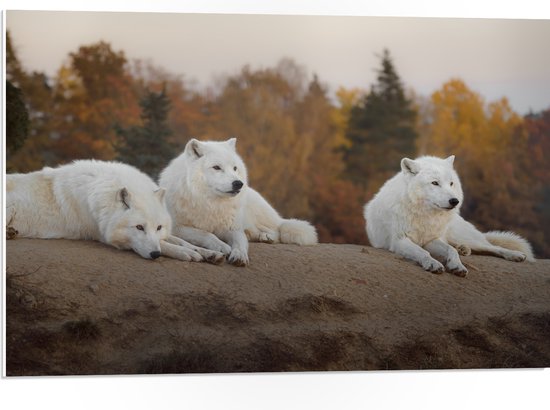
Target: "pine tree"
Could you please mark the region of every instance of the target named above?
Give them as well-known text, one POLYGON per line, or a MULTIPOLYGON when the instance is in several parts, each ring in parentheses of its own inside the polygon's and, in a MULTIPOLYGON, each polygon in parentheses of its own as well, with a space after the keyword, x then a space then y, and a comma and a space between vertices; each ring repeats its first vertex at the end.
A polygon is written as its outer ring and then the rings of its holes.
POLYGON ((24 143, 29 131, 29 116, 23 100, 23 96, 20 89, 14 86, 10 81, 6 81, 6 142, 7 154, 10 155, 19 149, 24 143))
POLYGON ((145 96, 140 100, 141 112, 142 126, 133 126, 125 129, 118 126, 116 128, 118 139, 116 146, 118 160, 135 166, 152 177, 157 178, 160 172, 174 155, 175 148, 168 138, 172 133, 167 124, 167 118, 170 107, 170 102, 164 89, 158 93, 147 90, 145 96))
POLYGON ((17 54, 13 46, 11 36, 9 31, 6 31, 6 75, 7 79, 11 81, 14 86, 20 86, 19 82, 24 78, 25 74, 17 56, 17 54))
POLYGON ((378 189, 382 182, 399 169, 399 164, 402 157, 416 155, 415 143, 417 136, 415 129, 416 113, 411 102, 405 95, 402 84, 394 66, 388 50, 384 50, 381 62, 382 67, 378 71, 376 84, 372 85, 370 91, 351 111, 347 137, 352 145, 344 151, 348 178, 364 187, 368 187, 370 191, 378 189))
POLYGON ((51 125, 51 115, 54 105, 52 90, 47 76, 41 72, 27 72, 18 58, 17 51, 12 42, 12 38, 7 31, 6 39, 6 167, 11 172, 26 172, 39 169, 46 165, 54 165, 58 163, 53 157, 52 152, 53 141, 50 137, 51 125))

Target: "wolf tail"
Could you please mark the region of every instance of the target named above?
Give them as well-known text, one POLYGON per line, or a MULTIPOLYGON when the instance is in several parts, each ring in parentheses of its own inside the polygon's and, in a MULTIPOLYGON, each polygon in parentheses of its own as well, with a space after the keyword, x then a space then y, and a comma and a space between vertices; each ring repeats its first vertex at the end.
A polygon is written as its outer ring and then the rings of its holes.
POLYGON ((515 233, 506 231, 492 231, 484 233, 485 238, 493 245, 502 247, 508 249, 518 251, 524 253, 526 256, 526 260, 530 262, 535 262, 534 254, 531 246, 529 242, 525 239, 519 235, 515 233))
POLYGON ((285 243, 303 245, 313 245, 318 243, 318 238, 316 230, 311 224, 305 221, 296 219, 284 219, 279 227, 280 239, 280 243, 285 243))

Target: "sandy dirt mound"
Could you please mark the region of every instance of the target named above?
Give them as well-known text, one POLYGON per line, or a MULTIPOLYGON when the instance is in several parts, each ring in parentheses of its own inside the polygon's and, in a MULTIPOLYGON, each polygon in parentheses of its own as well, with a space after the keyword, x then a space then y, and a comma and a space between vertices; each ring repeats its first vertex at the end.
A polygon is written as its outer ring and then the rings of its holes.
POLYGON ((8 375, 252 372, 342 370, 522 367, 550 367, 550 260, 540 260, 535 263, 515 263, 492 257, 472 256, 462 258, 470 272, 465 279, 450 274, 434 275, 391 253, 363 246, 323 244, 311 247, 284 245, 250 244, 251 265, 247 268, 201 263, 187 263, 162 257, 155 261, 145 260, 133 253, 120 251, 96 242, 16 239, 7 241, 6 301, 7 311, 6 355, 8 375))

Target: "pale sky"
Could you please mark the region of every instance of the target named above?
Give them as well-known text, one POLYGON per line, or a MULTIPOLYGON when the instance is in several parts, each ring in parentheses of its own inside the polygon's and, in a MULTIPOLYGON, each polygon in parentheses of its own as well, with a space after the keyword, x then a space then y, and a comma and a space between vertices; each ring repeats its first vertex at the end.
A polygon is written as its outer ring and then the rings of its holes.
POLYGON ((174 74, 181 74, 186 79, 196 80, 200 87, 208 86, 219 75, 237 73, 244 64, 250 64, 253 68, 272 67, 283 57, 289 57, 305 67, 310 75, 316 72, 332 93, 340 86, 368 89, 375 79, 375 71, 379 66, 378 54, 386 47, 391 51, 398 72, 405 86, 427 97, 453 76, 462 78, 470 88, 478 92, 489 102, 507 96, 513 108, 520 114, 550 108, 550 20, 461 19, 398 17, 357 17, 189 14, 26 11, 7 11, 6 27, 10 32, 19 57, 26 70, 44 71, 52 77, 70 53, 80 46, 105 40, 116 50, 123 50, 129 61, 136 58, 148 60, 174 74))

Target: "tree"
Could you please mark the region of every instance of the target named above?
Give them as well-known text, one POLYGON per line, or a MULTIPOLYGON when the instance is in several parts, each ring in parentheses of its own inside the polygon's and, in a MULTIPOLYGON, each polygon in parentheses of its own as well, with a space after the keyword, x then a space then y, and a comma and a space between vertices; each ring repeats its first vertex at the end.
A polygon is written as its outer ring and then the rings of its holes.
POLYGON ((185 144, 189 138, 207 134, 205 130, 215 114, 213 110, 213 99, 209 97, 209 91, 200 92, 189 90, 183 76, 172 74, 160 67, 154 66, 150 61, 134 60, 130 68, 135 88, 140 95, 144 95, 150 89, 158 90, 163 88, 170 102, 170 109, 167 120, 168 127, 173 131, 169 139, 178 150, 182 151, 185 144))
POLYGON ((526 116, 526 126, 529 137, 528 140, 532 160, 535 165, 534 174, 536 178, 546 185, 550 185, 550 167, 547 165, 550 157, 550 109, 548 109, 537 113, 532 113, 526 116))
POLYGON ((118 138, 117 147, 117 159, 135 166, 155 179, 157 178, 160 172, 174 155, 175 147, 166 139, 172 134, 167 124, 167 119, 170 108, 170 102, 164 89, 158 93, 148 90, 140 102, 141 111, 142 126, 132 126, 128 128, 116 127, 118 138))
POLYGON ((16 86, 20 85, 21 80, 26 76, 17 56, 15 49, 12 42, 11 36, 9 31, 6 31, 6 73, 7 79, 11 81, 15 87, 16 86))
POLYGON ((426 155, 429 149, 428 140, 428 136, 433 119, 433 114, 432 112, 433 108, 430 96, 427 96, 416 93, 412 88, 408 92, 410 98, 413 103, 414 110, 417 112, 415 129, 417 130, 418 136, 416 143, 416 156, 426 155))
POLYGON ((10 81, 6 81, 6 140, 7 156, 11 155, 21 147, 24 143, 29 131, 29 118, 27 110, 24 103, 22 94, 20 89, 14 86, 10 81))
POLYGON ((54 89, 53 126, 55 134, 55 142, 54 149, 58 162, 63 162, 78 158, 93 158, 107 160, 113 159, 116 155, 114 146, 116 137, 115 124, 124 127, 139 124, 139 99, 133 85, 133 80, 125 67, 126 61, 123 52, 113 51, 108 43, 101 42, 87 46, 81 46, 77 52, 71 53, 68 64, 63 65, 58 72, 54 89))
POLYGON ((351 111, 359 102, 364 96, 364 92, 357 88, 347 89, 340 87, 336 92, 336 96, 338 103, 338 107, 333 111, 332 118, 337 128, 337 145, 343 153, 343 149, 351 147, 351 142, 347 139, 348 126, 351 116, 351 111))
POLYGON ((446 157, 452 154, 456 155, 455 165, 461 178, 465 196, 461 212, 465 218, 472 221, 483 230, 496 229, 512 230, 522 234, 535 243, 541 242, 533 233, 539 229, 534 207, 537 201, 537 189, 538 184, 529 147, 529 139, 523 119, 513 111, 505 98, 488 104, 475 92, 469 89, 464 82, 458 79, 451 79, 432 95, 432 121, 427 138, 428 154, 446 157))
MULTIPOLYGON (((308 86, 304 95, 297 103, 294 113, 294 122, 299 139, 307 141, 309 146, 305 172, 307 176, 304 187, 304 193, 308 199, 311 212, 310 220, 314 223, 318 231, 320 241, 341 243, 346 242, 365 242, 365 236, 364 223, 361 210, 364 203, 363 191, 354 186, 350 181, 339 180, 345 167, 343 162, 341 148, 346 143, 342 130, 342 121, 345 114, 344 107, 337 108, 329 100, 326 87, 320 82, 318 76, 314 75, 308 86)), ((341 91, 340 95, 346 99, 352 99, 354 92, 345 93, 341 91)))
POLYGON ((532 113, 525 117, 525 123, 528 135, 529 154, 529 160, 533 177, 539 183, 530 187, 532 191, 536 194, 537 201, 534 207, 537 217, 537 229, 533 233, 538 237, 534 244, 535 246, 535 253, 540 257, 550 258, 550 208, 548 204, 550 201, 550 167, 548 162, 550 157, 550 109, 548 109, 536 114, 532 113))
POLYGON ((122 51, 116 52, 112 50, 110 44, 103 41, 87 46, 81 46, 77 52, 70 53, 71 67, 80 79, 84 88, 92 101, 96 101, 116 95, 116 89, 113 91, 113 83, 125 77, 125 65, 127 61, 122 51))
POLYGON ((215 115, 205 138, 223 140, 229 137, 238 137, 237 150, 243 157, 248 168, 250 185, 263 193, 272 204, 285 215, 305 218, 311 215, 307 194, 307 169, 312 147, 312 141, 298 133, 293 112, 304 92, 300 79, 301 68, 287 59, 284 63, 275 68, 253 70, 247 66, 243 67, 240 73, 227 78, 222 87, 221 93, 215 101, 215 115))
POLYGON ((308 165, 311 169, 311 173, 323 177, 320 179, 331 179, 339 175, 343 169, 343 165, 341 153, 336 150, 342 144, 335 119, 335 108, 331 103, 327 95, 326 87, 321 84, 317 76, 318 75, 314 75, 304 96, 298 101, 294 110, 294 120, 297 132, 302 140, 307 140, 311 146, 308 161, 308 165))
MULTIPOLYGON (((38 169, 46 164, 51 165, 55 163, 52 153, 51 124, 51 112, 53 104, 52 97, 52 90, 44 73, 37 72, 27 73, 19 61, 9 33, 6 34, 6 68, 7 80, 20 91, 16 92, 8 86, 6 90, 8 117, 19 109, 10 106, 9 92, 16 99, 24 97, 25 109, 27 113, 26 137, 25 144, 16 149, 7 149, 7 167, 10 171, 19 172, 25 172, 38 169), (15 97, 16 93, 20 97, 15 97)), ((8 139, 13 138, 13 131, 8 130, 8 139)), ((10 103, 16 103, 13 98, 10 103)), ((18 120, 16 122, 22 125, 18 120)))
POLYGON ((396 71, 388 50, 384 50, 381 60, 381 67, 377 72, 377 82, 371 86, 370 92, 354 107, 351 112, 347 137, 351 143, 350 147, 344 150, 344 157, 347 169, 346 175, 350 180, 366 188, 372 193, 376 191, 385 180, 399 169, 399 163, 402 157, 414 155, 416 151, 415 144, 417 136, 415 129, 416 113, 412 107, 412 102, 406 97, 399 77, 396 71))

